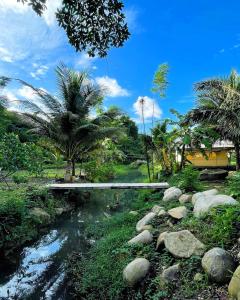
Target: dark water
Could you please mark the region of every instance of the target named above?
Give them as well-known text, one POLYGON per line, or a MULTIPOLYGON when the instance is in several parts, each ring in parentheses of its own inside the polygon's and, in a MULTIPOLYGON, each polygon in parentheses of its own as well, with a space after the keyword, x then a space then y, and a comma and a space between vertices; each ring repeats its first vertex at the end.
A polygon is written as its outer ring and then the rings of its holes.
MULTIPOLYGON (((107 210, 108 205, 118 202, 127 204, 133 200, 137 192, 130 190, 100 190, 91 192, 90 200, 75 211, 60 220, 50 228, 48 233, 43 236, 36 242, 29 246, 24 248, 21 253, 16 253, 16 259, 18 263, 13 270, 9 271, 7 266, 0 266, 0 299, 6 299, 10 300, 17 299, 42 299, 46 300, 55 299, 70 299, 65 287, 66 283, 64 265, 64 261, 73 250, 82 253, 86 252, 88 245, 94 242, 86 239, 85 232, 85 228, 88 223, 96 223, 96 227, 103 217, 113 213, 107 210)), ((132 170, 127 177, 121 177, 114 181, 127 182, 141 181, 141 175, 136 171, 132 170)))

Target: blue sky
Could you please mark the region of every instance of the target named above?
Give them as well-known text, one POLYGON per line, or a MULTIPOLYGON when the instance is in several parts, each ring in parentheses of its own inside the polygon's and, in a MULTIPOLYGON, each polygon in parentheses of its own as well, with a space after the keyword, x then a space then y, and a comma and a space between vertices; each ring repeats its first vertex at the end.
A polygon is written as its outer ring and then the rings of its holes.
MULTIPOLYGON (((104 106, 118 105, 134 119, 139 120, 137 100, 140 96, 147 96, 145 111, 147 121, 151 122, 152 101, 155 101, 155 118, 159 119, 171 116, 168 109, 173 108, 184 113, 193 106, 195 102, 193 88, 193 83, 210 77, 227 75, 233 67, 239 69, 240 47, 240 20, 239 16, 240 4, 239 0, 197 0, 174 0, 170 1, 158 0, 124 0, 125 10, 132 35, 122 48, 111 50, 107 58, 103 59, 89 59, 85 53, 78 53, 69 45, 64 32, 57 26, 54 15, 54 11, 59 4, 60 0, 48 0, 48 11, 40 18, 26 6, 20 4, 15 0, 0 0, 0 74, 23 79, 38 87, 43 88, 53 93, 56 93, 56 83, 54 69, 60 61, 77 70, 88 69, 96 82, 103 84, 108 88, 108 94, 104 102, 104 106), (170 66, 169 82, 170 83, 166 99, 160 99, 155 95, 151 93, 153 75, 160 63, 168 62, 170 66)), ((12 85, 6 91, 10 98, 23 97, 34 97, 28 89, 12 85)))

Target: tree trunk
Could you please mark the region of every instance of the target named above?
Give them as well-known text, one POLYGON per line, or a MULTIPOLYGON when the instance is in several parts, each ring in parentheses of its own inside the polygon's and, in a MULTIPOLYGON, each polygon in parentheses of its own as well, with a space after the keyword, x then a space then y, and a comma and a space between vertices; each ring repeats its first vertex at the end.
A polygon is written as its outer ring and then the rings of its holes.
POLYGON ((72 159, 72 176, 74 176, 75 178, 76 174, 76 168, 75 161, 76 160, 72 159))
POLYGON ((236 171, 239 171, 240 169, 240 147, 238 142, 233 146, 235 146, 236 160, 236 171))
POLYGON ((185 143, 182 148, 181 155, 181 159, 180 170, 182 170, 184 168, 185 164, 185 143))
POLYGON ((67 182, 71 182, 72 172, 72 162, 69 158, 67 161, 67 163, 65 171, 64 181, 67 182))

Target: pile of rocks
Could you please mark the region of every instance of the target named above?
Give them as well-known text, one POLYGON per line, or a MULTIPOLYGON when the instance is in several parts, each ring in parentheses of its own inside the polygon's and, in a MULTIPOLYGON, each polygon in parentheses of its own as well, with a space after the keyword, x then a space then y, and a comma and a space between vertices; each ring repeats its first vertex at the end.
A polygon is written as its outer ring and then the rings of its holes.
MULTIPOLYGON (((218 283, 229 283, 229 294, 233 299, 240 300, 240 270, 231 254, 222 248, 214 248, 208 251, 203 242, 198 240, 189 230, 173 231, 160 232, 156 242, 156 250, 166 249, 173 257, 178 258, 186 259, 192 256, 202 256, 202 266, 203 270, 208 276, 211 281, 218 283)), ((172 219, 178 221, 186 217, 191 211, 185 205, 188 203, 192 204, 194 217, 199 218, 209 212, 211 208, 221 205, 235 205, 239 204, 236 200, 229 196, 219 194, 218 190, 214 189, 194 194, 183 194, 179 188, 175 187, 171 187, 164 192, 163 202, 179 201, 181 205, 166 211, 163 206, 155 205, 144 217, 137 222, 136 227, 138 234, 127 243, 131 245, 139 243, 146 244, 154 243, 154 238, 152 233, 153 227, 151 224, 156 218, 161 218, 167 216, 172 219)), ((151 267, 150 262, 145 258, 136 258, 126 266, 123 272, 123 276, 129 285, 133 286, 143 280, 150 271, 151 267)), ((165 268, 160 276, 164 282, 171 282, 178 279, 179 273, 181 268, 180 264, 176 264, 165 268)), ((203 280, 203 274, 198 273, 194 275, 194 280, 199 281, 203 280)), ((130 214, 137 215, 137 212, 130 211, 130 214)))

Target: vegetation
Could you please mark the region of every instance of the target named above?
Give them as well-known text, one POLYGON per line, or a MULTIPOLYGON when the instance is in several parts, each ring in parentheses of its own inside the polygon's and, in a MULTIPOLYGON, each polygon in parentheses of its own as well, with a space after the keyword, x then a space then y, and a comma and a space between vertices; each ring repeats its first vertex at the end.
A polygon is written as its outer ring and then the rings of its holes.
MULTIPOLYGON (((62 0, 62 3, 56 12, 56 16, 59 26, 63 28, 66 32, 70 43, 78 51, 86 51, 89 56, 97 56, 102 57, 106 56, 110 47, 121 47, 130 35, 123 11, 124 6, 122 1, 114 0, 103 0, 105 1, 95 0, 94 3, 90 0, 73 0, 75 1, 62 0)), ((46 4, 46 0, 16 0, 28 5, 39 15, 41 15, 47 7, 46 4)))

